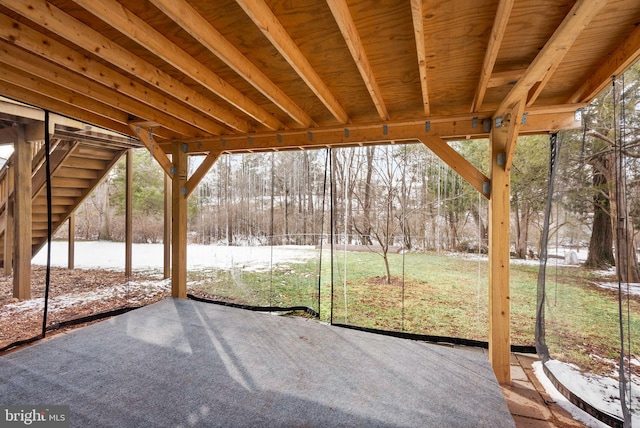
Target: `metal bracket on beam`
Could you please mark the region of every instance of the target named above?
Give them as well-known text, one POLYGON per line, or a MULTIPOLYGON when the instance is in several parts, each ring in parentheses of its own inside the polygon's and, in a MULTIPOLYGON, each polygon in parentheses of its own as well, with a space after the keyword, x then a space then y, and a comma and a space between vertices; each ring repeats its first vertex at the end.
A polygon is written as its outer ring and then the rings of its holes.
POLYGON ((496 128, 500 128, 502 126, 503 120, 502 116, 499 116, 495 118, 495 126, 496 128))
POLYGON ((188 151, 188 145, 185 143, 184 142, 181 146, 181 149, 183 153, 187 153, 188 151))
POLYGON ((497 155, 497 165, 502 166, 506 165, 506 153, 504 152, 499 152, 497 155))
POLYGON ((171 175, 175 175, 176 173, 176 167, 173 165, 170 166, 170 171, 171 175))
POLYGON ((252 145, 253 145, 253 137, 251 136, 248 137, 249 141, 249 144, 252 145))
POLYGON ((283 139, 282 135, 281 134, 277 134, 277 137, 278 143, 282 143, 283 139))
POLYGON ((425 124, 425 128, 426 132, 430 132, 431 130, 431 126, 430 121, 426 121, 425 124))
POLYGON ((181 192, 183 196, 186 196, 188 194, 188 190, 186 186, 182 186, 184 187, 181 187, 181 192))
POLYGON ((349 138, 350 136, 350 130, 347 128, 344 129, 345 138, 349 138))
POLYGON ((478 117, 473 117, 472 120, 472 128, 476 128, 478 124, 478 117))
POLYGON ((226 141, 223 137, 221 140, 221 145, 222 147, 226 147, 226 141))
POLYGON ((489 119, 483 119, 482 123, 483 125, 483 132, 485 132, 487 133, 491 131, 491 120, 489 119))
POLYGON ((383 135, 388 135, 388 126, 389 125, 385 124, 383 126, 383 135))
POLYGON ((308 133, 308 138, 310 142, 313 141, 313 134, 310 130, 308 133))
POLYGON ((582 121, 583 110, 585 109, 579 108, 581 109, 577 109, 574 113, 574 119, 577 121, 582 121))
POLYGON ((527 112, 523 112, 521 122, 522 125, 526 125, 527 121, 527 117, 528 113, 527 112))
POLYGON ((482 193, 485 195, 489 195, 491 192, 491 183, 489 182, 483 182, 482 185, 482 193))

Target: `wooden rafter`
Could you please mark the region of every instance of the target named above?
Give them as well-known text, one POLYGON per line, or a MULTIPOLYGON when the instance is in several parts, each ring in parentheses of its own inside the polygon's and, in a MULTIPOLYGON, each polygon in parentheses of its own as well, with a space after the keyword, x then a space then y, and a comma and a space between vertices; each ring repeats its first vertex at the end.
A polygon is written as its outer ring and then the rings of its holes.
POLYGON ((88 58, 83 55, 44 35, 3 15, 0 15, 0 30, 3 38, 37 54, 123 92, 133 92, 152 105, 167 105, 166 112, 181 118, 210 134, 217 135, 223 133, 224 128, 208 118, 213 118, 228 124, 233 123, 235 128, 248 129, 247 123, 237 122, 237 118, 221 107, 208 100, 200 94, 119 46, 99 33, 71 17, 52 5, 41 0, 36 0, 27 4, 19 0, 3 0, 3 4, 20 14, 47 28, 90 52, 98 53, 103 60, 124 71, 128 72, 133 69, 138 77, 171 96, 182 101, 189 100, 189 105, 199 110, 203 115, 195 115, 193 111, 145 88, 112 69, 88 58))
MULTIPOLYGON (((35 56, 4 41, 0 41, 0 62, 7 64, 29 74, 40 77, 53 86, 57 85, 72 91, 81 93, 96 101, 93 109, 95 113, 102 106, 113 105, 132 116, 139 114, 167 129, 173 130, 180 135, 189 135, 194 137, 198 135, 197 130, 188 124, 130 97, 122 95, 115 91, 87 78, 78 75, 62 67, 35 56)), ((164 136, 166 138, 176 137, 176 134, 164 136)))
POLYGON ((562 22, 530 65, 524 75, 517 83, 503 100, 496 112, 496 116, 512 110, 528 93, 535 84, 544 80, 547 73, 554 68, 564 57, 574 42, 583 30, 607 3, 607 0, 578 0, 562 22))
POLYGON ((473 112, 477 111, 481 108, 487 88, 488 88, 495 64, 511 12, 515 0, 501 0, 498 6, 495 17, 488 46, 485 55, 482 68, 480 71, 480 77, 479 81, 470 111, 473 112))
POLYGON ((71 104, 54 98, 49 97, 25 88, 0 80, 0 92, 4 95, 44 109, 49 109, 59 114, 74 118, 84 122, 89 123, 127 135, 132 134, 128 126, 111 118, 105 118, 95 113, 86 111, 71 104))
POLYGON ((353 19, 345 0, 327 0, 328 4, 360 73, 378 113, 382 120, 389 120, 389 115, 380 90, 374 75, 366 53, 353 19))
POLYGON ((273 12, 263 0, 235 0, 280 53, 331 113, 340 123, 347 123, 349 119, 348 115, 328 87, 309 62, 273 12))
MULTIPOLYGON (((12 67, 0 62, 0 80, 4 81, 23 88, 28 89, 45 96, 63 102, 69 102, 82 108, 91 103, 83 93, 51 85, 47 81, 36 76, 23 73, 12 67)), ((121 123, 127 123, 128 114, 107 104, 96 105, 90 111, 106 118, 112 118, 121 123)))
POLYGON ((217 56, 294 120, 303 127, 313 127, 313 120, 304 110, 297 105, 256 66, 250 61, 201 15, 190 5, 185 0, 152 0, 153 4, 161 10, 204 46, 217 56))
MULTIPOLYGON (((283 125, 275 118, 194 58, 148 24, 114 0, 102 0, 98 2, 91 0, 73 0, 78 4, 152 52, 199 83, 206 88, 224 99, 236 108, 242 111, 270 129, 282 129, 283 125)), ((226 126, 245 132, 249 130, 248 124, 228 111, 218 113, 219 118, 226 126)))
POLYGON ((549 69, 541 81, 534 84, 532 88, 529 91, 527 98, 526 105, 529 106, 533 105, 538 98, 557 69, 560 65, 560 61, 556 61, 549 69))
POLYGON ((430 110, 428 90, 426 51, 424 33, 423 11, 422 4, 422 0, 411 0, 411 6, 413 25, 416 44, 416 49, 420 79, 423 102, 424 110, 425 115, 430 115, 430 110))
POLYGON ((579 89, 569 98, 569 102, 590 102, 610 81, 610 77, 619 75, 640 58, 640 26, 636 26, 632 33, 626 38, 587 81, 583 83, 579 89))

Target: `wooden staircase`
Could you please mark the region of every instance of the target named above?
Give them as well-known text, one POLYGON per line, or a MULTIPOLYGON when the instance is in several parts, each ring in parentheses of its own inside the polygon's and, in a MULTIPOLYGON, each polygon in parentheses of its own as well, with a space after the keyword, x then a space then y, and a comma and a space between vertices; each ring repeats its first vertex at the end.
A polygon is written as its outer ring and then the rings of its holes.
MULTIPOLYGON (((55 131, 50 139, 50 161, 52 208, 52 227, 53 233, 60 228, 80 204, 102 180, 128 149, 140 146, 139 142, 110 133, 73 129, 56 125, 55 131)), ((46 244, 48 225, 45 152, 43 142, 32 143, 32 257, 46 244)), ((14 188, 13 181, 12 158, 11 157, 0 171, 0 266, 4 267, 6 244, 12 242, 12 201, 14 188)))

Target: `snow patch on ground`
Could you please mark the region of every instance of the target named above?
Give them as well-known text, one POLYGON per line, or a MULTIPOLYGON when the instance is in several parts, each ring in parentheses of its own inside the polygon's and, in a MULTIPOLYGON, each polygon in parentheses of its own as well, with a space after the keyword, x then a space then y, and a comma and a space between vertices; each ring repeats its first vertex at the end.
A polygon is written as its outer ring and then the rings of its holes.
MULTIPOLYGON (((286 263, 302 263, 319 256, 319 252, 312 246, 261 246, 255 247, 200 245, 188 245, 187 270, 217 269, 228 270, 239 267, 245 271, 262 271, 269 270, 272 265, 280 265, 286 263)), ((125 265, 125 243, 105 241, 77 241, 75 245, 75 267, 85 269, 104 269, 122 271, 125 265)), ((144 271, 161 269, 164 258, 164 244, 133 244, 132 253, 132 266, 135 271, 144 271)), ((53 241, 51 251, 51 266, 66 267, 68 262, 68 243, 64 241, 53 241)), ((47 259, 46 245, 33 259, 33 263, 39 265, 46 265, 47 259)))
MULTIPOLYGON (((581 372, 577 366, 555 360, 549 360, 546 364, 547 368, 551 371, 561 384, 585 401, 600 410, 622 418, 622 412, 618 384, 616 379, 581 372)), ((551 398, 571 414, 574 418, 591 427, 603 427, 607 426, 586 413, 574 405, 556 389, 543 371, 542 362, 535 362, 533 365, 535 374, 551 398)), ((632 426, 640 426, 640 421, 640 384, 638 379, 634 378, 631 386, 632 408, 632 426)))
MULTIPOLYGON (((103 300, 118 297, 126 297, 132 305, 136 305, 136 296, 140 295, 151 296, 170 290, 170 279, 158 281, 131 281, 128 283, 85 292, 80 292, 49 297, 48 310, 53 313, 61 310, 90 302, 103 300)), ((42 312, 44 307, 44 298, 35 298, 33 299, 10 303, 0 307, 0 317, 8 316, 18 314, 27 311, 33 311, 42 312)))
MULTIPOLYGON (((623 294, 627 295, 627 294, 635 296, 640 296, 640 283, 622 283, 620 287, 623 294)), ((618 292, 619 286, 618 282, 591 282, 591 284, 601 288, 610 290, 618 292)))

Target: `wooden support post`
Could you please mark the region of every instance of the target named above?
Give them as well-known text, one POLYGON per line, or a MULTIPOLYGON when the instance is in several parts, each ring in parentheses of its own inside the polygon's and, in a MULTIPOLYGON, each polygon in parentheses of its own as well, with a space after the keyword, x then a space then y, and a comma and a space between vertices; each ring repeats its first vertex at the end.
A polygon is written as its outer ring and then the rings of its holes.
POLYGON ((164 176, 164 235, 163 239, 164 245, 164 274, 163 276, 165 279, 171 277, 171 217, 172 209, 171 205, 172 201, 171 182, 171 177, 165 173, 164 176))
MULTIPOLYGON (((6 220, 4 240, 4 271, 6 276, 12 275, 13 271, 13 262, 14 240, 14 205, 13 194, 7 200, 7 204, 5 212, 6 220)), ((7 174, 13 174, 13 167, 11 167, 7 174)), ((6 194, 9 194, 8 189, 6 194)))
POLYGON ((187 257, 187 198, 186 194, 187 172, 187 155, 181 143, 172 143, 173 166, 172 191, 172 297, 186 298, 186 276, 187 271, 186 267, 187 257))
POLYGON ((125 210, 125 275, 127 279, 132 275, 132 264, 133 222, 132 218, 133 214, 132 198, 133 188, 133 148, 126 151, 126 159, 125 210))
POLYGON ((495 119, 490 136, 491 154, 490 172, 491 184, 491 193, 489 205, 489 358, 499 384, 507 385, 511 383, 510 364, 510 351, 511 347, 510 334, 510 182, 511 156, 514 150, 520 124, 519 105, 512 112, 495 119))
POLYGON ((32 219, 32 166, 31 145, 25 140, 25 130, 23 125, 19 125, 16 129, 17 133, 16 143, 14 145, 14 181, 15 185, 14 194, 14 263, 13 290, 13 298, 22 299, 31 299, 31 269, 32 247, 32 229, 31 225, 32 219))
POLYGON ((68 220, 68 269, 70 270, 74 269, 75 255, 75 213, 71 213, 68 220))

